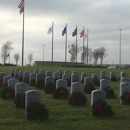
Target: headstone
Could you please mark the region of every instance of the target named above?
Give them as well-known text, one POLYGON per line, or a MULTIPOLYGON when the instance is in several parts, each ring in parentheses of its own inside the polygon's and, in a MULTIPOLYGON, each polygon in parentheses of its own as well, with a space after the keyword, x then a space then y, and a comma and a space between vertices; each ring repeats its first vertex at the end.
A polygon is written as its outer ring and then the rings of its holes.
POLYGON ((20 82, 16 84, 15 85, 15 96, 17 93, 21 93, 19 94, 24 93, 29 90, 29 85, 26 83, 20 82))
POLYGON ((10 72, 10 76, 14 77, 14 70, 16 69, 11 69, 10 72))
POLYGON ((40 70, 39 72, 40 74, 44 74, 46 77, 46 71, 44 70, 40 70))
POLYGON ((113 77, 115 77, 115 73, 114 72, 110 72, 110 79, 113 77))
POLYGON ((38 74, 39 72, 38 68, 37 70, 36 68, 34 71, 35 74, 38 74))
POLYGON ((122 82, 120 83, 125 82, 130 82, 129 78, 127 77, 122 77, 120 81, 122 82))
POLYGON ((100 73, 100 79, 105 79, 106 77, 106 72, 102 71, 100 73))
POLYGON ((7 74, 3 72, 0 72, 0 88, 3 84, 3 77, 6 76, 7 76, 7 74))
POLYGON ((53 76, 53 75, 51 71, 46 71, 46 76, 53 76))
POLYGON ((77 74, 72 74, 71 77, 71 83, 75 82, 79 82, 79 75, 77 74))
POLYGON ((53 74, 53 78, 58 80, 59 78, 60 80, 60 74, 58 72, 54 72, 53 74))
POLYGON ((70 72, 67 70, 66 71, 65 69, 64 74, 66 74, 70 76, 70 72))
POLYGON ((81 73, 81 80, 82 80, 87 77, 88 77, 87 73, 81 73))
POLYGON ((93 78, 98 78, 99 80, 99 75, 94 73, 93 75, 92 73, 92 78, 95 79, 93 78))
POLYGON ((19 70, 15 69, 14 72, 14 78, 18 78, 19 76, 19 70))
POLYGON ((57 88, 62 87, 66 89, 67 87, 67 81, 63 79, 60 79, 56 81, 56 89, 59 89, 57 88))
POLYGON ((20 70, 19 73, 19 78, 18 78, 20 82, 23 82, 23 75, 24 71, 22 70, 20 70))
POLYGON ((45 78, 45 85, 47 85, 49 83, 53 83, 54 85, 55 81, 54 78, 50 76, 49 76, 45 78))
POLYGON ((30 73, 29 76, 29 82, 33 81, 31 80, 36 80, 36 74, 34 73, 30 73))
POLYGON ((100 79, 100 90, 102 90, 106 88, 110 87, 110 80, 106 79, 102 79, 101 81, 100 79))
POLYGON ((12 78, 8 80, 8 87, 10 87, 14 89, 15 91, 15 84, 19 83, 19 80, 17 79, 12 78))
POLYGON ((62 77, 62 79, 69 80, 69 78, 70 78, 68 74, 63 74, 62 77))
POLYGON ((40 80, 45 80, 45 75, 43 74, 38 73, 40 74, 36 74, 36 82, 38 82, 40 80))
POLYGON ((127 77, 127 74, 126 73, 122 71, 120 74, 120 78, 125 77, 127 77))
POLYGON ((74 71, 72 71, 72 74, 77 74, 78 76, 78 72, 74 71))
POLYGON ((102 90, 93 90, 91 93, 91 106, 95 103, 101 100, 104 102, 106 102, 106 92, 102 90))
POLYGON ((99 75, 97 74, 92 74, 93 82, 95 86, 99 86, 100 84, 99 75))
POLYGON ((93 78, 89 77, 85 77, 87 78, 84 78, 84 85, 89 84, 89 83, 93 85, 93 78))
POLYGON ((120 97, 123 93, 127 92, 130 92, 130 82, 122 82, 124 83, 120 83, 120 97))
POLYGON ((60 78, 62 78, 62 70, 57 70, 57 71, 59 74, 60 78))
POLYGON ((8 80, 12 78, 11 76, 4 76, 3 79, 3 84, 7 84, 8 86, 8 80))
MULTIPOLYGON (((120 97, 123 93, 127 92, 130 92, 130 82, 122 82, 124 83, 120 83, 120 97)), ((122 100, 120 98, 120 104, 122 104, 122 100)))
POLYGON ((79 82, 75 82, 71 84, 71 93, 76 92, 80 92, 84 93, 84 87, 83 83, 79 82))
POLYGON ((24 72, 23 75, 23 82, 27 83, 28 85, 29 83, 29 74, 31 73, 27 72, 24 72))
POLYGON ((25 96, 25 109, 29 103, 32 102, 39 102, 37 103, 41 104, 41 92, 40 92, 36 90, 28 90, 30 91, 26 91, 25 96))

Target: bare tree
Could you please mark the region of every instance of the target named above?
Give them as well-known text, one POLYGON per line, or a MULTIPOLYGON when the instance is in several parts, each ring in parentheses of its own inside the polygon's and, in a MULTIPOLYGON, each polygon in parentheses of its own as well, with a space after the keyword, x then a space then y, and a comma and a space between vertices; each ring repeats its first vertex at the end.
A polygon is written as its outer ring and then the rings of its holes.
POLYGON ((87 57, 89 57, 89 60, 90 58, 92 59, 92 49, 91 48, 88 48, 88 51, 86 46, 84 46, 84 51, 83 51, 83 47, 82 47, 82 52, 81 52, 81 61, 82 63, 88 64, 87 57), (83 60, 85 60, 83 61, 83 60), (83 53, 84 52, 84 53, 83 53))
POLYGON ((14 49, 12 46, 12 42, 8 41, 5 43, 4 42, 1 48, 1 57, 3 64, 5 64, 7 59, 8 59, 9 56, 7 56, 11 53, 9 52, 14 49))
MULTIPOLYGON (((76 58, 76 45, 74 44, 72 44, 68 46, 68 50, 69 48, 68 52, 70 53, 71 57, 70 56, 70 61, 74 62, 76 58)), ((77 55, 80 51, 81 52, 82 49, 81 48, 80 46, 79 48, 77 44, 77 55)))
POLYGON ((94 49, 93 53, 92 53, 94 60, 94 62, 97 66, 97 60, 98 62, 100 50, 98 49, 94 49))
POLYGON ((101 65, 102 65, 104 57, 105 57, 109 54, 106 53, 107 49, 106 51, 105 47, 101 47, 100 49, 99 47, 99 57, 101 61, 101 65))
POLYGON ((30 53, 28 56, 28 61, 30 62, 30 66, 33 59, 33 53, 30 53))
POLYGON ((17 54, 14 54, 14 58, 16 62, 16 66, 18 63, 18 59, 19 61, 20 57, 19 53, 15 53, 17 54))

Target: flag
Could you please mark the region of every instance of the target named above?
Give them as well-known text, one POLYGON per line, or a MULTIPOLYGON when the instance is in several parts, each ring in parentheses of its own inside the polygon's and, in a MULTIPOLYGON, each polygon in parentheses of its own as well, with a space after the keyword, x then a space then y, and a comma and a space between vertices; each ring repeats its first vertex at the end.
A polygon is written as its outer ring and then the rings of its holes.
POLYGON ((50 27, 49 29, 48 27, 48 32, 46 33, 50 34, 52 31, 52 27, 50 27))
POLYGON ((20 15, 23 11, 24 13, 24 0, 21 0, 21 1, 18 6, 18 7, 20 10, 20 15))
POLYGON ((80 37, 81 39, 83 35, 84 37, 84 29, 81 33, 80 31, 80 37))
POLYGON ((72 33, 73 38, 76 34, 77 36, 77 27, 74 31, 73 33, 72 31, 72 33))
POLYGON ((9 54, 11 53, 7 54, 7 57, 11 55, 9 54))
POLYGON ((63 37, 66 32, 66 27, 65 27, 62 32, 62 35, 63 37))
POLYGON ((87 38, 87 34, 85 34, 84 37, 85 40, 87 38))

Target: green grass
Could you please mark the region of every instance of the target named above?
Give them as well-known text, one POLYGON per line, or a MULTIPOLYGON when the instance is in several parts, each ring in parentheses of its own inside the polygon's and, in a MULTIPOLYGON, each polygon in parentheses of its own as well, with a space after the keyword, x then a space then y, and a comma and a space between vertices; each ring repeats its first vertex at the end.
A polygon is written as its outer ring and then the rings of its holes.
MULTIPOLYGON (((37 90, 41 91, 42 95, 42 102, 49 111, 49 118, 46 120, 30 120, 26 119, 25 114, 25 110, 23 109, 16 109, 14 104, 12 100, 4 100, 0 99, 0 130, 9 130, 7 129, 14 130, 129 130, 130 128, 130 106, 125 105, 121 105, 119 102, 119 86, 120 82, 119 81, 115 83, 111 83, 111 88, 115 90, 113 91, 117 94, 115 99, 107 99, 107 103, 112 106, 112 110, 114 111, 114 116, 110 117, 95 117, 90 114, 90 107, 91 99, 90 94, 85 94, 88 100, 88 102, 86 106, 72 106, 68 104, 67 99, 61 100, 59 100, 53 99, 51 94, 45 94, 43 90, 37 90)), ((123 71, 127 73, 128 77, 129 77, 130 70, 128 69, 121 70, 119 69, 110 69, 87 68, 57 67, 2 67, 4 66, 0 67, 0 72, 5 72, 9 75, 10 74, 10 70, 13 68, 30 72, 34 72, 34 69, 38 69, 41 70, 41 69, 54 72, 61 68, 62 71, 67 70, 71 71, 69 72, 76 71, 80 74, 83 72, 85 72, 90 76, 94 73, 100 74, 100 71, 105 71, 108 78, 109 78, 110 72, 115 72, 117 77, 121 76, 120 75, 120 72, 123 71)), ((29 90, 30 89, 37 89, 35 88, 30 86, 29 90)), ((69 93, 70 91, 70 87, 68 87, 69 93)), ((100 87, 96 87, 97 90, 100 87)))

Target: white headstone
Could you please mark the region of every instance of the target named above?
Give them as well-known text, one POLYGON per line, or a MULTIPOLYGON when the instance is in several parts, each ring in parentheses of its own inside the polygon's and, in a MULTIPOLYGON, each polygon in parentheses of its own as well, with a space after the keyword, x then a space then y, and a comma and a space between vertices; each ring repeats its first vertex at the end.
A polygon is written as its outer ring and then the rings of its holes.
POLYGON ((50 76, 49 76, 45 78, 45 85, 47 85, 49 83, 53 83, 54 85, 55 81, 54 78, 50 76))
POLYGON ((84 87, 83 83, 79 82, 75 82, 71 84, 71 93, 76 92, 80 92, 84 93, 84 87))
POLYGON ((35 74, 38 74, 39 72, 38 68, 37 70, 36 68, 34 71, 35 74))
POLYGON ((110 72, 110 79, 113 77, 115 77, 115 73, 114 72, 110 72))
POLYGON ((34 73, 30 73, 29 76, 29 82, 33 80, 36 80, 36 74, 34 73))
POLYGON ((36 74, 36 82, 38 82, 40 80, 45 80, 45 75, 43 74, 38 73, 40 74, 36 74))
POLYGON ((78 76, 78 72, 74 71, 72 71, 72 74, 77 74, 78 76))
POLYGON ((120 81, 121 83, 124 82, 130 82, 129 78, 127 77, 122 77, 120 81))
POLYGON ((46 76, 46 71, 44 70, 40 70, 41 71, 38 73, 43 74, 46 76))
POLYGON ((32 102, 39 102, 37 103, 41 104, 41 92, 40 92, 36 90, 28 90, 30 91, 26 91, 25 96, 25 109, 29 103, 32 102))
POLYGON ((84 78, 84 85, 89 84, 89 83, 93 85, 93 78, 89 77, 85 77, 87 78, 84 78))
POLYGON ((91 106, 96 102, 100 101, 101 99, 104 103, 106 100, 106 92, 102 90, 93 90, 91 93, 91 106))
POLYGON ((3 84, 8 84, 8 80, 12 78, 11 76, 4 76, 3 79, 3 84))
POLYGON ((66 71, 65 69, 64 74, 66 74, 70 76, 70 72, 67 70, 66 71))
POLYGON ((46 76, 53 76, 53 73, 50 71, 46 71, 46 76))
POLYGON ((102 71, 100 73, 100 79, 102 79, 106 78, 106 72, 102 71))
POLYGON ((106 88, 110 87, 110 80, 106 79, 102 79, 101 81, 100 79, 100 90, 102 90, 106 88))
POLYGON ((60 79, 60 74, 58 72, 54 72, 53 74, 53 78, 56 79, 60 79))
POLYGON ((120 74, 120 78, 125 77, 127 77, 127 74, 126 73, 122 71, 120 74))
POLYGON ((79 82, 79 75, 77 74, 72 74, 71 77, 71 83, 75 82, 79 82))
POLYGON ((20 82, 16 84, 15 85, 15 95, 18 93, 24 93, 29 90, 29 85, 26 83, 20 82))
POLYGON ((10 87, 14 89, 15 91, 15 84, 16 84, 20 81, 17 79, 11 78, 13 79, 9 79, 8 82, 8 87, 10 87))
POLYGON ((87 73, 81 73, 81 80, 87 77, 88 77, 87 73))
POLYGON ((60 79, 56 81, 56 89, 60 87, 62 87, 66 89, 67 87, 67 81, 63 79, 60 79))
POLYGON ((130 82, 122 82, 124 83, 120 83, 120 97, 123 93, 127 92, 130 92, 130 82))

